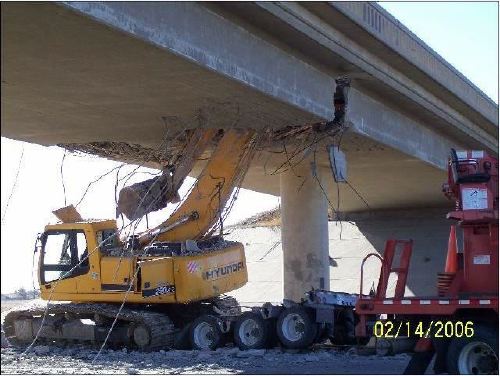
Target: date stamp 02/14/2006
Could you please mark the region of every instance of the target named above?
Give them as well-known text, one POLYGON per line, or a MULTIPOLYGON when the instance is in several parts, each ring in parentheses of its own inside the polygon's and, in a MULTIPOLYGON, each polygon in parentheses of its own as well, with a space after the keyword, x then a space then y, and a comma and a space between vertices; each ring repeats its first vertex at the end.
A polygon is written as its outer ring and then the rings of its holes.
POLYGON ((402 321, 394 322, 390 320, 384 320, 382 321, 376 321, 373 330, 373 335, 378 338, 418 337, 423 338, 470 338, 474 336, 474 325, 472 321, 448 321, 444 320, 420 321, 402 321))

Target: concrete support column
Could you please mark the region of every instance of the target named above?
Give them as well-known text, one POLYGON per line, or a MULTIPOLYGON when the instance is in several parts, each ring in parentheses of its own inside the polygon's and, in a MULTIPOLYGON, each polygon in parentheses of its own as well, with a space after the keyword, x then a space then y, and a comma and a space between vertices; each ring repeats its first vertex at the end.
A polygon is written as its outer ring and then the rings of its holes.
MULTIPOLYGON (((301 164, 285 172, 280 175, 281 211, 281 218, 282 222, 281 231, 283 251, 283 276, 284 298, 299 302, 303 297, 305 292, 313 288, 329 289, 329 247, 327 201, 316 178, 313 174, 315 169, 311 158, 306 158, 301 164)), ((317 168, 317 175, 321 182, 321 177, 317 168)))

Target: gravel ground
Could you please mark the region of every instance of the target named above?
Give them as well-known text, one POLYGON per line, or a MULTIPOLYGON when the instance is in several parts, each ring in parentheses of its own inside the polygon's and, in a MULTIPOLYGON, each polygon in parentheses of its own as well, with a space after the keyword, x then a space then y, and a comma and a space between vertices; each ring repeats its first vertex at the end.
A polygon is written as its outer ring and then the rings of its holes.
POLYGON ((124 350, 104 350, 96 361, 91 364, 98 350, 81 346, 70 348, 63 348, 41 345, 33 348, 28 354, 22 355, 22 351, 12 348, 1 348, 1 374, 108 374, 112 373, 131 374, 327 374, 401 374, 409 360, 409 356, 403 354, 392 357, 361 356, 349 351, 342 352, 330 349, 304 352, 290 352, 279 349, 241 351, 236 348, 222 348, 215 351, 184 351, 176 350, 145 353, 124 350))
POLYGON ((9 310, 17 307, 31 301, 32 300, 8 300, 2 299, 1 302, 1 313, 7 312, 9 310))

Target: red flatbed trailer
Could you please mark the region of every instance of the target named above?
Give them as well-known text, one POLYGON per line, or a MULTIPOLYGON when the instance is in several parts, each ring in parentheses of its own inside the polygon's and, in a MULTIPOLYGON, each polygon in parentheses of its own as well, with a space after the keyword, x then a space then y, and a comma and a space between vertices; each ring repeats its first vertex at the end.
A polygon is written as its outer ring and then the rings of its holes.
POLYGON ((498 374, 498 285, 499 281, 498 254, 498 160, 482 151, 467 151, 457 152, 452 149, 448 169, 448 182, 443 185, 443 192, 449 198, 455 200, 455 210, 448 213, 447 218, 456 221, 463 234, 462 253, 457 253, 454 226, 451 232, 445 272, 438 274, 437 283, 438 296, 426 297, 405 297, 404 293, 413 243, 411 240, 387 240, 383 258, 376 254, 370 254, 362 262, 360 292, 355 308, 356 315, 359 321, 354 332, 358 338, 370 337, 367 323, 384 315, 388 321, 380 322, 375 334, 387 341, 399 336, 413 347, 414 354, 405 373, 424 373, 435 354, 434 371, 438 373, 446 372, 452 374, 498 374), (382 263, 378 286, 374 296, 363 295, 363 266, 368 257, 377 257, 382 263), (397 281, 393 297, 387 297, 388 280, 391 273, 397 273, 397 281), (398 265, 394 268, 393 263, 398 247, 401 251, 398 265))

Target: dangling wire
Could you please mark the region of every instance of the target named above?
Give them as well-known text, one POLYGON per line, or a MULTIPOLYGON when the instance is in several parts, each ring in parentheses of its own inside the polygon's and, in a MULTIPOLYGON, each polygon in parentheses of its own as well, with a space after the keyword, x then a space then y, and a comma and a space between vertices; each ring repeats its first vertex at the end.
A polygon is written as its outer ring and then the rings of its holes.
POLYGON ((220 226, 220 236, 222 239, 223 233, 223 216, 221 204, 221 196, 222 184, 220 183, 217 184, 218 189, 218 193, 217 191, 218 197, 218 207, 220 226))
POLYGON ((17 170, 12 188, 6 203, 6 205, 3 212, 1 221, 3 225, 4 223, 8 207, 13 196, 17 184, 21 166, 24 154, 24 144, 21 151, 21 153, 18 164, 17 170))
POLYGON ((60 170, 61 180, 63 189, 64 199, 64 207, 67 207, 66 189, 64 181, 63 168, 65 159, 66 157, 67 151, 65 148, 64 153, 61 161, 60 170))
POLYGON ((115 167, 106 172, 95 179, 88 184, 82 196, 75 206, 76 209, 81 203, 84 199, 87 193, 92 185, 98 182, 105 177, 111 173, 116 170, 120 170, 124 165, 125 167, 125 163, 115 167))
POLYGON ((32 258, 32 270, 31 275, 33 294, 33 299, 35 299, 36 289, 35 284, 34 280, 35 281, 33 274, 34 274, 35 266, 35 256, 37 252, 38 248, 38 244, 40 240, 41 234, 42 233, 38 233, 35 242, 32 258))

